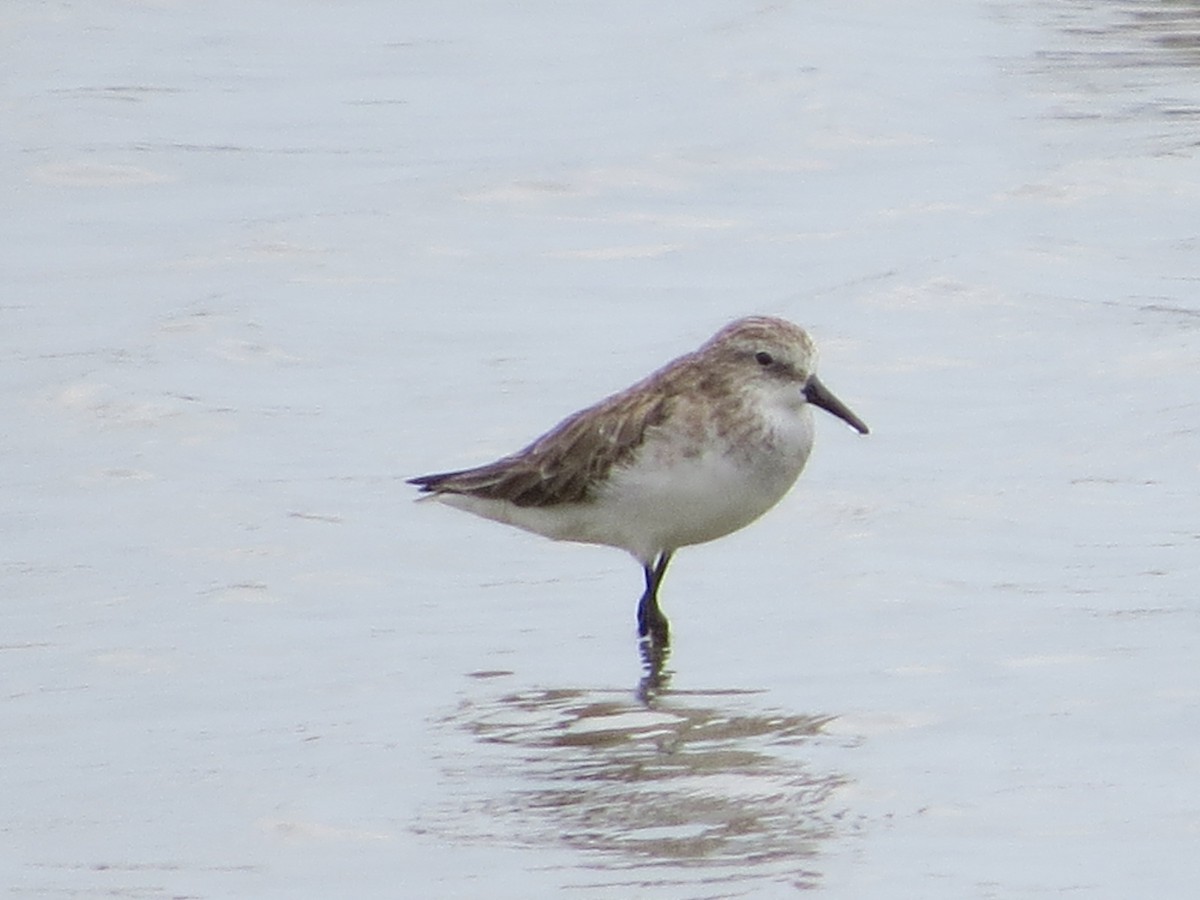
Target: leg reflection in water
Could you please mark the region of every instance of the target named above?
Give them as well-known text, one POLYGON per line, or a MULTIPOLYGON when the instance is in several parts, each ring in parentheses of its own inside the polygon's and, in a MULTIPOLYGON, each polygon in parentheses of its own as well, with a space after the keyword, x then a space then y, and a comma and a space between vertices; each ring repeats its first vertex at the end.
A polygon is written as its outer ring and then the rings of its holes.
POLYGON ((644 637, 639 643, 643 674, 636 692, 637 699, 644 704, 651 705, 658 695, 667 690, 672 672, 665 668, 670 653, 669 644, 644 637))

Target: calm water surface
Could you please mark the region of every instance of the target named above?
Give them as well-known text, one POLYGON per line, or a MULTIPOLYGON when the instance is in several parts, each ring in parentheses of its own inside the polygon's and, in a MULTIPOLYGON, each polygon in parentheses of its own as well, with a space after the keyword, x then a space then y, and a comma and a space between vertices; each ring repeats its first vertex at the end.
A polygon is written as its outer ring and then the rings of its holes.
POLYGON ((1200 6, 1194 3, 942 2, 765 5, 712 0, 668 12, 637 5, 188 4, 166 3, 14 4, 0 16, 4 80, 1 400, 5 412, 0 727, 0 880, 11 897, 765 897, 807 892, 842 897, 1190 896, 1200 875, 1200 733, 1197 373, 1200 369, 1200 6), (777 510, 739 535, 679 554, 663 592, 676 643, 657 680, 648 680, 633 637, 639 568, 614 550, 553 544, 431 505, 413 506, 404 476, 489 460, 696 344, 729 319, 758 310, 809 325, 822 347, 822 379, 873 426, 862 440, 825 416, 809 471, 777 510))

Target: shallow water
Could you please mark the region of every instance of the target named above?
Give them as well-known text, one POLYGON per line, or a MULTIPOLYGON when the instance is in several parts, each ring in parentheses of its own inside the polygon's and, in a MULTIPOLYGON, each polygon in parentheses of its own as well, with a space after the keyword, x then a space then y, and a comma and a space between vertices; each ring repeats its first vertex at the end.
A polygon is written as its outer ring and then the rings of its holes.
POLYGON ((17 4, 0 15, 5 80, 3 294, 4 511, 0 880, 14 897, 544 896, 714 898, 818 893, 847 897, 1188 896, 1198 878, 1200 690, 1193 652, 1200 622, 1196 371, 1200 370, 1200 80, 1200 6, 1188 3, 916 3, 756 5, 710 1, 667 12, 636 5, 17 4), (736 536, 679 553, 663 591, 675 642, 660 686, 647 685, 632 630, 641 572, 617 551, 553 544, 429 504, 413 505, 404 476, 489 460, 696 344, 730 318, 759 310, 806 324, 822 346, 822 379, 873 427, 863 439, 824 416, 809 469, 781 507, 736 536))

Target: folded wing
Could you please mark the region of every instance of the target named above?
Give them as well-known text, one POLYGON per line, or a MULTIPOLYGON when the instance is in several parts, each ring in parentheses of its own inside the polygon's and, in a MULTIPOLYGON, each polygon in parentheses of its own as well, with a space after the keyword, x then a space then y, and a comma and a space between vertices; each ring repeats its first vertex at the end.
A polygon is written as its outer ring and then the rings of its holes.
POLYGON ((612 467, 621 463, 645 440, 647 430, 665 421, 671 400, 666 394, 648 395, 626 390, 566 419, 522 451, 486 465, 466 470, 420 476, 408 480, 426 493, 455 493, 508 501, 524 507, 586 502, 592 497, 595 486, 602 481, 612 467))

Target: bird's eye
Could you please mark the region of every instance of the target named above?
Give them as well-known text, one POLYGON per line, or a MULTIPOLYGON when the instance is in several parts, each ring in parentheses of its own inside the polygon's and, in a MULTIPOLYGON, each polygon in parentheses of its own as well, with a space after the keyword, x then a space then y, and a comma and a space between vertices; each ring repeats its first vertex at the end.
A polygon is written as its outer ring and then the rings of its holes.
POLYGON ((765 367, 773 364, 774 360, 773 356, 769 353, 765 351, 760 351, 755 354, 755 359, 760 365, 765 367))

